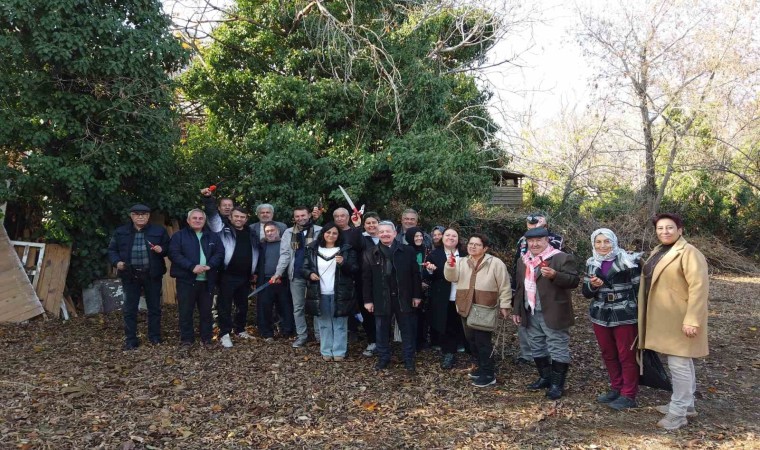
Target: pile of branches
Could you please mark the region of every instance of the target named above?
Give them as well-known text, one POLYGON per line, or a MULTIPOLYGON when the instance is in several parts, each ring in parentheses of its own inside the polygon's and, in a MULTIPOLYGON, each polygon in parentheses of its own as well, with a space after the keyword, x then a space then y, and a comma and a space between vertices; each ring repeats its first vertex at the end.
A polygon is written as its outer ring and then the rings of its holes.
POLYGON ((731 246, 724 241, 714 236, 696 236, 692 237, 688 237, 688 241, 703 253, 711 270, 717 272, 734 273, 752 275, 760 274, 760 269, 751 259, 742 253, 742 250, 731 246))

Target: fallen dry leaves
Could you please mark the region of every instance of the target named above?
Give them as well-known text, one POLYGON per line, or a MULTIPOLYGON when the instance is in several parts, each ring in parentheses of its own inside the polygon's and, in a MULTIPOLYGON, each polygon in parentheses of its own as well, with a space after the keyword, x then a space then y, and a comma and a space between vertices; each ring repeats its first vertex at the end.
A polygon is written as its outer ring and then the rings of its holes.
MULTIPOLYGON (((398 364, 381 377, 372 370, 374 359, 361 357, 362 343, 351 344, 349 359, 341 363, 321 361, 316 343, 295 351, 286 341, 238 340, 231 350, 194 348, 190 354, 179 353, 176 309, 164 309, 165 344, 156 347, 144 346, 134 352, 121 352, 121 315, 75 319, 69 322, 40 321, 24 326, 0 326, 0 448, 208 449, 213 448, 557 448, 580 449, 605 448, 756 448, 760 410, 758 405, 760 278, 713 277, 711 290, 710 357, 697 363, 699 415, 682 431, 667 433, 653 426, 660 416, 652 407, 668 401, 666 393, 643 388, 639 398, 642 408, 620 414, 592 401, 606 386, 606 375, 587 316, 585 299, 576 298, 577 323, 572 332, 573 365, 568 380, 568 395, 559 402, 549 402, 539 393, 526 392, 522 387, 535 376, 533 368, 513 365, 510 359, 501 362, 496 388, 474 389, 466 378, 470 360, 460 353, 455 369, 447 372, 438 368, 438 353, 429 349, 420 354, 417 377, 409 378, 398 364)), ((514 349, 514 328, 505 338, 507 348, 514 349)))

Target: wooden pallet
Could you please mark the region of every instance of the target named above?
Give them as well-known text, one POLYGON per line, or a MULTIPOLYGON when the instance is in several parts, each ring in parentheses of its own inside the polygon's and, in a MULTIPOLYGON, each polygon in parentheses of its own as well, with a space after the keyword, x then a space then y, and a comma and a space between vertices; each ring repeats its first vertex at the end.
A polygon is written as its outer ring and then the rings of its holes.
MULTIPOLYGON (((70 263, 71 255, 71 248, 67 246, 56 244, 47 244, 41 266, 41 271, 36 290, 38 297, 42 302, 45 310, 52 314, 56 317, 60 317, 61 311, 61 306, 64 299, 64 291, 70 263)), ((67 313, 71 315, 73 311, 67 306, 67 313)))

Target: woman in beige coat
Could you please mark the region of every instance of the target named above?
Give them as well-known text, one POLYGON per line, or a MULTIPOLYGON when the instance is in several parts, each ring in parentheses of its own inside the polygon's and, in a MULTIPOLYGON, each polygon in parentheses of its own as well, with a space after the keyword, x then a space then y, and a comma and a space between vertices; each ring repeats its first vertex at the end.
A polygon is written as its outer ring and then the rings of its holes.
POLYGON ((444 267, 444 276, 447 281, 456 284, 455 302, 457 311, 462 318, 465 336, 472 352, 477 357, 478 365, 477 371, 469 373, 475 387, 485 387, 495 384, 495 364, 492 355, 492 332, 480 330, 468 327, 466 320, 472 308, 473 303, 490 307, 499 306, 502 315, 505 319, 511 306, 511 285, 507 269, 503 261, 487 253, 490 245, 488 237, 481 234, 474 234, 468 239, 467 250, 468 256, 457 260, 452 252, 444 267))
POLYGON ((644 264, 639 291, 639 348, 653 350, 666 355, 672 378, 673 390, 670 404, 657 407, 658 411, 667 415, 656 425, 669 430, 675 430, 687 424, 686 416, 695 416, 694 397, 696 386, 693 358, 708 356, 707 319, 709 280, 707 263, 702 253, 683 238, 683 224, 681 218, 674 214, 663 213, 654 217, 653 222, 660 245, 654 248, 651 255, 644 264))

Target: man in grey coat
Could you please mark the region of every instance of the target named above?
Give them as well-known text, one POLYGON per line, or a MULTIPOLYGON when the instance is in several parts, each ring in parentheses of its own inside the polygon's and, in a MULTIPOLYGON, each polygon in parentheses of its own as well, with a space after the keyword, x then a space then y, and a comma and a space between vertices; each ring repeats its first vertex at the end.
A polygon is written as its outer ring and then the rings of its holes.
POLYGON ((317 239, 321 227, 310 220, 310 209, 304 205, 294 208, 293 214, 294 226, 286 229, 282 236, 280 246, 280 256, 275 273, 270 279, 270 283, 279 283, 284 275, 290 283, 290 289, 293 302, 293 313, 297 336, 292 345, 295 348, 303 347, 308 339, 308 329, 305 311, 305 300, 307 281, 302 275, 302 270, 305 254, 305 247, 317 239))

